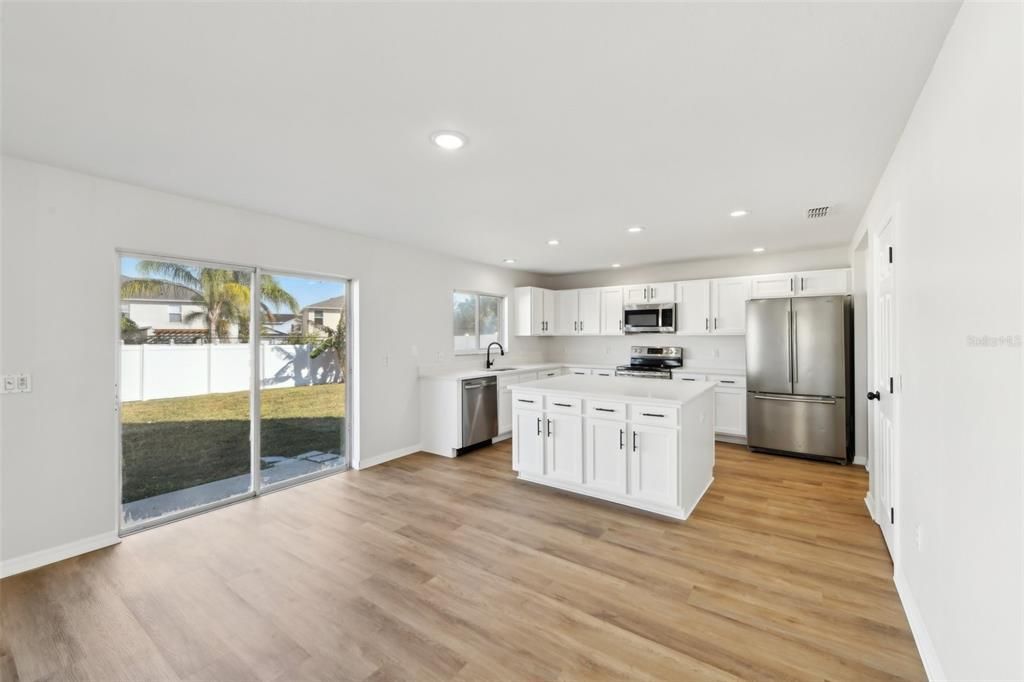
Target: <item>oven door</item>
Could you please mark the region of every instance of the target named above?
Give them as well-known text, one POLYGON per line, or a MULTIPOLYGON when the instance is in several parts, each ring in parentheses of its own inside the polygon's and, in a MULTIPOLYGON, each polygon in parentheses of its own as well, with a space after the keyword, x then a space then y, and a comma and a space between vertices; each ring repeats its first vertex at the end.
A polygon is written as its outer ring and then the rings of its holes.
POLYGON ((676 332, 675 315, 675 304, 636 304, 624 306, 624 332, 629 333, 672 333, 676 332))

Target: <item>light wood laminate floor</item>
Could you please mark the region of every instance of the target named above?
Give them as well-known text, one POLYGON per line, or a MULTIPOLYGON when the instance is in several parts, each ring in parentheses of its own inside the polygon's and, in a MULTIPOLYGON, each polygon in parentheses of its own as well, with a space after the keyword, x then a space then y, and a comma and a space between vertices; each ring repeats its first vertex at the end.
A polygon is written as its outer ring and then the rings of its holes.
POLYGON ((454 460, 419 454, 359 472, 349 472, 128 537, 120 545, 4 580, 1 584, 0 680, 419 680, 827 678, 834 679, 925 678, 891 579, 892 567, 880 536, 864 507, 866 476, 864 469, 751 454, 741 447, 718 444, 715 483, 688 522, 673 521, 513 480, 509 442, 454 460))

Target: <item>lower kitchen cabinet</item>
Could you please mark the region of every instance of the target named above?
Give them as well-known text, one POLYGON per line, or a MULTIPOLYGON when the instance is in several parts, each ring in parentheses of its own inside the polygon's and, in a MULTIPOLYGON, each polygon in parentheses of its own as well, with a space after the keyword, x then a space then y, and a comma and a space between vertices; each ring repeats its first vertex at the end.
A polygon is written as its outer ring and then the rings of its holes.
POLYGON ((627 493, 627 458, 626 454, 627 422, 610 421, 595 419, 587 419, 585 423, 585 441, 584 448, 585 470, 585 484, 591 487, 623 495, 627 493))
POLYGON ((667 428, 633 424, 630 435, 629 495, 639 499, 665 505, 678 505, 678 471, 679 453, 678 430, 667 428))
POLYGON ((716 387, 715 392, 715 433, 746 437, 746 389, 731 389, 716 387))
POLYGON ((516 409, 513 413, 513 469, 523 473, 538 475, 543 475, 545 455, 544 414, 540 411, 516 409))
POLYGON ((582 483, 583 479, 583 425, 581 416, 547 412, 545 415, 544 432, 546 440, 545 449, 545 473, 548 477, 572 483, 582 483))

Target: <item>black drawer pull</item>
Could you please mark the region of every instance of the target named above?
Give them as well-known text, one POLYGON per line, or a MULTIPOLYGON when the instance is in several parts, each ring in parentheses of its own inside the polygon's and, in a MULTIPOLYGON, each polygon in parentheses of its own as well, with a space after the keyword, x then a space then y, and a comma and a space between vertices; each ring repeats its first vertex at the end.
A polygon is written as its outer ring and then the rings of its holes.
POLYGON ((692 378, 690 378, 682 377, 681 380, 686 381, 695 381, 698 379, 692 378))
POLYGON ((522 399, 517 399, 519 402, 532 404, 536 401, 532 400, 522 399))
POLYGON ((663 414, 651 413, 647 413, 645 412, 640 414, 642 414, 642 416, 649 417, 657 417, 662 418, 666 416, 663 414))
POLYGON ((564 407, 568 408, 573 406, 571 404, 563 403, 556 403, 558 402, 552 404, 556 405, 554 406, 564 407))
POLYGON ((720 380, 720 383, 727 384, 734 384, 736 383, 735 380, 720 380))
POLYGON ((615 412, 616 410, 611 408, 595 407, 595 411, 608 412, 615 412))

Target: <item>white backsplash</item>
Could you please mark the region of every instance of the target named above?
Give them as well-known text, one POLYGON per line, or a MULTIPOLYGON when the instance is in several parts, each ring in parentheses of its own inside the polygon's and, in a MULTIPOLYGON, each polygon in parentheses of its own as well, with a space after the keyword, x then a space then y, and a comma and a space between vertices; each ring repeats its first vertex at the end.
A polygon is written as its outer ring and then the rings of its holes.
POLYGON ((745 369, 745 342, 743 336, 680 336, 664 334, 645 334, 641 335, 577 337, 557 337, 549 339, 550 344, 547 359, 554 362, 609 364, 628 364, 630 347, 636 345, 663 346, 679 346, 683 348, 684 368, 688 366, 704 369, 745 369))

